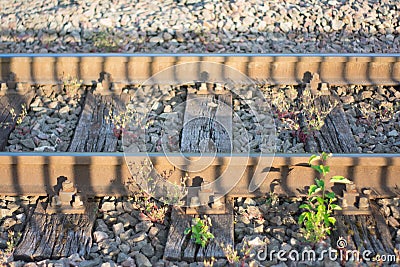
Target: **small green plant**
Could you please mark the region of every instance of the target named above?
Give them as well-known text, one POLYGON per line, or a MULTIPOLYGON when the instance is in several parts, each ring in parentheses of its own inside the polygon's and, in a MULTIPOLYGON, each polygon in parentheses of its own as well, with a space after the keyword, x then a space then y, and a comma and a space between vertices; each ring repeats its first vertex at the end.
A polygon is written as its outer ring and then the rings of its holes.
POLYGON ((226 245, 223 243, 221 243, 220 246, 223 251, 226 258, 229 263, 232 264, 238 263, 240 261, 240 257, 238 251, 234 249, 232 245, 226 245))
POLYGON ((145 215, 149 218, 151 222, 163 224, 165 219, 166 214, 168 211, 168 206, 161 206, 156 204, 154 200, 147 204, 147 205, 145 209, 145 215))
POLYGON ((240 262, 241 258, 238 251, 234 249, 232 245, 225 245, 223 242, 220 246, 225 255, 226 259, 229 263, 231 265, 235 264, 240 262))
MULTIPOLYGON (((128 162, 128 167, 132 175, 128 180, 127 185, 133 193, 139 188, 148 195, 154 194, 157 188, 158 180, 153 178, 152 170, 153 168, 152 164, 150 160, 146 158, 142 161, 138 162, 132 161, 128 162)), ((138 195, 133 195, 136 197, 138 195)))
POLYGON ((124 39, 124 37, 119 34, 117 36, 111 29, 105 28, 107 29, 102 29, 101 31, 97 32, 94 33, 92 38, 94 46, 102 51, 107 52, 117 52, 123 43, 124 39))
POLYGON ((204 220, 199 218, 194 218, 192 222, 192 226, 188 228, 184 231, 185 235, 190 234, 191 232, 191 237, 195 242, 197 244, 204 248, 209 241, 210 240, 214 239, 214 235, 209 231, 209 227, 212 226, 210 218, 205 216, 204 220))
POLYGON ((22 235, 22 233, 21 232, 15 233, 14 231, 10 230, 8 232, 8 237, 6 253, 11 255, 16 245, 19 241, 22 235))
POLYGON ((166 215, 169 209, 169 207, 165 205, 163 205, 159 203, 148 194, 145 191, 141 190, 140 192, 136 193, 133 197, 138 209, 141 211, 141 215, 143 219, 148 220, 154 223, 158 223, 163 224, 165 220, 166 215))
POLYGON ((324 121, 327 115, 335 108, 338 103, 336 100, 327 103, 323 105, 316 106, 316 101, 322 97, 321 95, 312 95, 310 89, 305 89, 303 93, 299 107, 299 111, 300 109, 304 115, 303 119, 305 123, 304 132, 311 133, 315 131, 319 131, 323 126, 325 122, 324 121))
POLYGON ((320 130, 324 126, 326 116, 334 109, 337 104, 336 100, 328 102, 324 100, 324 96, 321 94, 313 95, 309 87, 302 90, 302 95, 297 95, 300 88, 291 86, 279 87, 268 88, 264 93, 266 99, 270 101, 273 110, 277 118, 280 122, 281 129, 291 132, 292 136, 302 143, 306 143, 307 141, 315 132, 320 130), (322 105, 317 103, 321 102, 325 103, 322 105))
POLYGON ((70 75, 69 74, 65 76, 64 77, 64 73, 62 78, 61 76, 61 81, 63 85, 63 89, 67 95, 69 97, 73 97, 77 95, 78 91, 81 87, 83 83, 83 80, 79 80, 75 77, 73 77, 70 75))
MULTIPOLYGON (((335 203, 337 199, 334 192, 326 191, 324 179, 330 170, 330 167, 325 165, 328 158, 332 155, 324 152, 320 155, 312 155, 309 160, 309 163, 312 169, 316 170, 322 177, 321 179, 315 178, 315 184, 311 185, 308 191, 308 193, 306 202, 299 207, 306 210, 298 218, 298 223, 304 227, 301 229, 307 241, 316 242, 326 239, 327 235, 330 235, 332 227, 336 224, 336 220, 332 215, 334 210, 341 210, 341 207, 335 203), (322 164, 315 165, 311 164, 319 159, 322 164)), ((333 176, 329 181, 333 183, 353 183, 342 176, 333 176)))
POLYGON ((277 194, 274 192, 269 192, 267 198, 266 196, 265 204, 269 206, 277 206, 279 203, 279 198, 278 194, 277 194))
POLYGON ((246 259, 250 258, 251 257, 253 246, 249 245, 248 241, 244 241, 243 245, 240 249, 239 251, 234 249, 234 248, 231 244, 227 245, 223 243, 218 244, 221 248, 230 266, 237 266, 240 262, 242 267, 243 266, 244 266, 246 259))
POLYGON ((187 172, 182 178, 181 176, 180 185, 176 185, 175 183, 169 183, 164 186, 164 192, 160 199, 159 200, 164 203, 170 205, 183 205, 185 201, 182 201, 182 198, 187 195, 188 191, 186 184, 186 181, 191 178, 187 172))
POLYGON ((206 267, 211 267, 216 265, 214 265, 216 262, 217 261, 215 257, 211 257, 211 258, 207 260, 208 259, 204 259, 203 262, 203 266, 206 267))
POLYGON ((139 129, 129 129, 129 127, 127 126, 140 125, 141 118, 134 108, 129 108, 125 111, 117 113, 115 112, 116 108, 114 106, 110 106, 108 113, 104 118, 106 122, 113 125, 113 133, 115 137, 119 138, 123 137, 131 142, 137 141, 139 139, 139 135, 137 133, 139 129))
POLYGON ((0 123, 0 127, 4 128, 4 129, 8 127, 12 128, 12 127, 20 125, 23 121, 26 116, 27 116, 27 111, 26 106, 27 105, 23 104, 21 106, 21 111, 19 115, 17 115, 14 109, 15 108, 11 108, 10 107, 9 112, 12 118, 12 121, 10 122, 4 122, 0 123))

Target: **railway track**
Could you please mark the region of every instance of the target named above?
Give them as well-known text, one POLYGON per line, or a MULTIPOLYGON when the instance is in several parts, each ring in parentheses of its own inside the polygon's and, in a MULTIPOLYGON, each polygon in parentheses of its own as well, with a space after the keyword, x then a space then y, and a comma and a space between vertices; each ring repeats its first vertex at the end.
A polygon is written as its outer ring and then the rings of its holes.
MULTIPOLYGON (((318 73, 322 82, 334 85, 343 84, 349 84, 366 85, 370 84, 389 85, 398 85, 400 78, 400 58, 398 54, 266 54, 171 54, 114 54, 6 54, 0 55, 0 79, 3 83, 15 79, 21 83, 22 87, 34 84, 49 85, 56 85, 62 76, 67 74, 82 80, 84 84, 92 85, 93 81, 98 81, 101 72, 106 72, 112 75, 114 82, 122 85, 133 84, 141 84, 157 73, 168 68, 180 64, 198 62, 197 68, 208 68, 205 63, 210 62, 222 64, 233 68, 237 70, 258 82, 273 84, 298 84, 303 82, 304 74, 308 72, 313 73, 318 73), (9 77, 12 72, 15 76, 9 77)), ((169 84, 175 81, 195 80, 200 72, 192 72, 192 76, 188 77, 188 73, 174 73, 174 68, 170 68, 164 75, 159 77, 155 83, 160 84, 164 83, 169 84)), ((215 77, 223 80, 224 76, 221 68, 216 70, 215 77)))
MULTIPOLYGON (((82 193, 92 196, 99 196, 112 195, 119 196, 132 194, 126 187, 132 175, 126 161, 142 162, 148 157, 139 153, 130 155, 119 153, 5 153, 0 154, 0 173, 2 180, 0 191, 2 195, 43 195, 54 194, 53 186, 57 184, 57 178, 63 176, 74 182, 82 193)), ((195 172, 196 175, 210 179, 219 170, 231 166, 224 175, 233 177, 238 171, 243 173, 240 180, 227 195, 234 197, 259 197, 271 192, 271 183, 279 180, 282 190, 282 194, 291 197, 301 195, 304 188, 313 183, 314 172, 307 165, 309 154, 280 154, 259 156, 253 155, 247 157, 238 154, 234 155, 204 156, 207 168, 202 171, 195 172), (251 192, 249 188, 252 178, 261 182, 257 189, 251 192), (259 173, 254 174, 257 166, 259 173)), ((342 175, 353 178, 358 190, 369 188, 373 193, 371 197, 378 198, 399 196, 399 185, 400 158, 398 154, 347 154, 345 155, 335 155, 328 163, 332 171, 332 175, 342 175)), ((177 155, 167 157, 163 154, 148 154, 156 170, 160 173, 164 171, 186 166, 185 160, 177 155)), ((171 182, 178 184, 185 171, 177 170, 170 178, 171 182)), ((195 160, 199 156, 192 154, 186 154, 187 160, 195 160)))
MULTIPOLYGON (((156 178, 174 185, 182 184, 182 177, 191 176, 191 180, 185 184, 189 190, 184 202, 187 207, 198 197, 198 202, 204 204, 201 196, 209 198, 225 196, 229 199, 236 197, 260 197, 272 194, 288 197, 304 196, 307 188, 314 182, 315 173, 307 164, 310 154, 320 151, 334 152, 334 156, 328 160, 332 175, 343 175, 353 181, 355 193, 348 191, 349 199, 357 194, 357 201, 363 196, 370 200, 400 196, 400 153, 388 153, 361 153, 344 109, 345 104, 334 90, 335 86, 374 86, 385 89, 392 104, 397 104, 400 80, 400 54, 284 55, 185 55, 69 54, 39 55, 21 55, 0 55, 0 73, 2 113, 0 119, 3 123, 0 158, 0 195, 15 196, 23 195, 52 196, 54 204, 58 201, 54 196, 63 192, 58 198, 65 202, 79 202, 81 198, 72 198, 73 193, 86 198, 105 196, 131 196, 140 190, 134 183, 149 182, 137 179, 142 169, 137 167, 147 161, 153 165, 156 178), (325 112, 324 123, 310 134, 303 101, 303 114, 290 119, 297 120, 299 128, 292 132, 307 153, 278 153, 268 150, 269 136, 275 136, 275 124, 270 122, 276 119, 270 108, 255 100, 264 93, 260 89, 253 90, 253 85, 295 85, 296 99, 304 99, 304 92, 310 92, 312 107, 325 112), (140 123, 147 123, 149 118, 157 126, 157 115, 164 122, 174 121, 159 131, 167 133, 165 142, 154 133, 154 127, 141 131, 140 123), (39 114, 51 129, 41 132, 43 125, 38 122, 21 126, 14 121, 24 113, 22 104, 29 107, 25 116, 33 118, 39 114), (62 152, 5 152, 10 146, 54 151, 60 142, 64 142, 62 152), (116 127, 122 116, 140 108, 147 116, 130 118, 128 126, 116 127), (79 97, 70 97, 66 91, 65 76, 74 77, 79 97), (238 121, 252 136, 237 143, 238 121), (141 106, 141 100, 147 94, 153 95, 162 106, 150 101, 141 106), (239 119, 251 112, 251 124, 257 125, 256 131, 239 119), (259 143, 241 153, 245 143, 257 138, 259 143), (24 138, 23 146, 18 144, 18 137, 24 138), (142 91, 141 83, 151 89, 142 91), (164 97, 166 85, 170 96, 164 97), (73 186, 62 184, 67 179, 73 186), (235 117, 238 110, 243 112, 239 117, 235 117), (41 137, 32 134, 38 130, 41 137), (66 126, 69 119, 75 122, 66 126), (131 143, 142 139, 143 143, 131 143), (115 116, 107 121, 106 116, 115 116), (196 121, 198 115, 203 119, 196 121), (39 100, 44 95, 45 101, 39 100)), ((172 260, 197 260, 223 255, 220 249, 202 250, 195 247, 184 248, 187 241, 182 231, 174 232, 168 244, 179 244, 183 246, 167 250, 165 257, 172 260)), ((31 257, 40 258, 55 256, 41 245, 28 253, 23 252, 30 243, 26 237, 36 233, 25 233, 25 238, 17 253, 22 259, 31 257)), ((192 218, 173 210, 171 226, 181 229, 192 218)), ((228 224, 233 226, 233 212, 227 208, 224 215, 211 215, 213 220, 221 225, 228 224)), ((74 221, 85 221, 86 236, 82 237, 87 243, 94 223, 93 206, 88 220, 75 216, 74 221)), ((36 209, 34 220, 53 225, 41 207, 36 209)), ((233 231, 228 233, 222 229, 218 239, 233 243, 233 231)), ((358 209, 356 205, 347 214, 372 214, 358 209)), ((390 131, 394 144, 400 126, 390 131)), ((331 188, 346 199, 343 188, 331 188)), ((78 246, 76 251, 83 255, 87 252, 78 246)), ((64 213, 77 212, 72 208, 65 208, 64 213)), ((57 255, 70 255, 60 248, 57 255)), ((46 238, 54 238, 54 233, 45 233, 46 238)), ((213 213, 218 208, 211 208, 207 213, 213 213)), ((395 114, 399 106, 393 105, 395 114)), ((60 211, 50 207, 51 212, 60 211)), ((394 247, 388 245, 389 252, 394 247)))
MULTIPOLYGON (((38 54, 0 55, 0 80, 4 100, 16 99, 35 86, 42 86, 55 90, 60 90, 61 78, 67 75, 82 81, 81 85, 96 86, 100 95, 119 95, 124 86, 143 83, 150 84, 174 83, 201 80, 200 75, 205 68, 212 67, 210 81, 215 82, 224 82, 232 74, 223 69, 222 64, 238 70, 247 75, 250 79, 239 79, 236 84, 254 82, 272 84, 305 84, 304 77, 308 74, 318 73, 319 79, 316 83, 334 85, 347 84, 368 85, 372 84, 385 85, 400 85, 400 56, 396 54, 284 55, 236 55, 232 54, 204 55, 199 54, 157 55, 115 54, 48 54, 44 55, 38 54), (187 71, 173 66, 192 62, 193 71, 187 71), (210 66, 209 62, 218 64, 210 66), (156 73, 162 73, 151 78, 156 73)), ((23 154, 1 153, 2 178, 1 194, 47 194, 59 176, 66 176, 75 181, 87 194, 124 194, 122 188, 130 174, 124 165, 123 154, 97 154, 95 150, 77 149, 73 152, 92 152, 92 154, 40 154, 23 154), (33 180, 31 173, 35 173, 33 180)), ((308 169, 298 165, 306 162, 306 156, 281 154, 243 157, 239 154, 231 157, 238 161, 232 165, 246 166, 243 177, 230 194, 237 195, 254 195, 267 193, 270 181, 284 177, 286 192, 290 195, 296 194, 295 188, 303 188, 311 182, 306 179, 293 179, 297 176, 309 176, 308 169), (265 162, 261 169, 270 168, 277 171, 268 173, 268 177, 257 192, 249 192, 249 173, 254 173, 253 167, 255 161, 265 162)), ((339 155, 340 151, 332 151, 337 153, 332 161, 335 170, 353 177, 360 188, 369 187, 376 189, 377 195, 393 195, 399 182, 396 176, 399 166, 398 154, 373 155, 365 154, 339 155)), ((160 173, 172 168, 168 155, 154 153, 149 156, 160 173)), ((217 155, 207 173, 201 175, 209 175, 226 166, 226 155, 217 155)), ((170 178, 177 180, 183 173, 177 172, 170 178)), ((20 100, 13 104, 18 112, 20 100)), ((228 170, 227 175, 232 175, 237 169, 228 170)), ((133 155, 133 159, 142 157, 141 153, 133 155)), ((2 138, 6 139, 10 131, 6 131, 2 138)), ((25 101, 32 102, 32 96, 28 96, 25 101)), ((256 175, 262 175, 260 170, 256 170, 256 175)), ((101 101, 98 97, 92 101, 101 101)), ((84 127, 83 116, 81 122, 84 127)))

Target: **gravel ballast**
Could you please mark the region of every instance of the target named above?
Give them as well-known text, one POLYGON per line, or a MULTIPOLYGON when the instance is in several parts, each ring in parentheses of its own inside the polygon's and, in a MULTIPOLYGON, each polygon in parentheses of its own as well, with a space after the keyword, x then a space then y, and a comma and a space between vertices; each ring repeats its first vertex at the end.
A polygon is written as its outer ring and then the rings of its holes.
MULTIPOLYGON (((172 0, 160 1, 102 1, 64 0, 36 1, 0 0, 0 52, 5 53, 74 53, 101 52, 154 53, 381 53, 398 53, 400 49, 400 2, 395 0, 373 1, 299 0, 279 1, 217 1, 172 0)), ((6 266, 78 266, 82 267, 97 266, 204 266, 205 263, 169 262, 162 259, 170 223, 168 212, 164 222, 153 221, 142 214, 143 208, 134 198, 105 197, 100 199, 98 216, 93 231, 93 246, 87 259, 72 254, 69 258, 36 262, 14 261, 11 254, 26 223, 28 211, 36 205, 38 197, 4 197, 0 197, 0 263, 6 266)), ((267 247, 269 251, 282 249, 286 251, 312 249, 311 245, 304 242, 297 223, 301 199, 282 199, 272 195, 261 199, 239 198, 235 200, 235 250, 245 262, 243 266, 296 266, 290 262, 256 260, 257 250, 267 247), (243 255, 249 243, 252 247, 249 254, 243 255)), ((360 153, 400 153, 400 126, 399 87, 365 87, 355 86, 333 88, 342 103, 360 153)), ((74 96, 41 90, 28 108, 28 114, 9 136, 7 152, 28 151, 66 151, 81 111, 83 92, 74 96)), ((169 151, 179 151, 179 131, 182 120, 184 95, 171 87, 165 87, 161 101, 152 105, 149 114, 153 117, 143 146, 133 147, 139 151, 159 152, 162 138, 169 139, 169 151), (174 118, 172 125, 164 124, 165 117, 174 118)), ((292 107, 281 101, 284 106, 271 105, 277 129, 276 152, 304 153, 304 144, 292 134, 296 123, 273 112, 292 107)), ((395 248, 400 251, 400 200, 396 198, 376 201, 387 221, 395 248)), ((245 124, 234 120, 234 138, 240 138, 239 129, 243 126, 252 136, 251 152, 262 151, 256 129, 251 128, 250 118, 246 117, 248 107, 245 100, 235 99, 233 107, 245 124)), ((287 101, 295 100, 296 89, 289 86, 262 88, 266 98, 278 99, 276 94, 282 94, 287 101)), ((340 266, 340 263, 325 259, 319 262, 302 262, 303 266, 340 266)), ((328 240, 313 247, 319 252, 333 246, 328 240)), ((227 260, 216 261, 215 266, 227 266, 227 260)), ((121 152, 124 140, 120 139, 118 144, 121 152)), ((145 107, 133 102, 136 109, 145 107)), ((354 261, 345 266, 355 266, 354 261)), ((364 263, 359 266, 371 266, 364 263)))
POLYGON ((305 1, 295 0, 283 2, 254 0, 248 1, 195 1, 191 0, 165 1, 84 1, 14 1, 0 0, 1 16, 0 50, 4 53, 53 53, 76 52, 165 52, 173 53, 182 52, 206 52, 261 53, 277 52, 294 53, 312 52, 339 53, 347 52, 356 53, 397 53, 400 49, 400 25, 399 18, 400 2, 393 0, 379 2, 367 1, 342 1, 330 0, 319 1, 309 0, 305 1))
MULTIPOLYGON (((165 209, 165 217, 163 221, 154 219, 145 209, 146 205, 145 198, 135 197, 126 197, 122 198, 106 197, 99 199, 99 210, 93 231, 93 243, 89 256, 85 259, 75 253, 67 258, 52 260, 47 259, 37 262, 14 261, 10 253, 21 237, 20 233, 26 223, 28 210, 34 208, 39 198, 35 197, 2 197, 0 201, 1 209, 0 227, 2 233, 0 237, 0 261, 7 266, 23 266, 27 267, 42 266, 150 266, 205 266, 203 262, 171 262, 162 258, 167 239, 170 222, 170 216, 169 209, 165 209)), ((239 266, 300 266, 342 266, 339 260, 334 261, 326 254, 321 254, 323 250, 337 249, 336 238, 329 238, 324 241, 313 244, 306 242, 297 222, 301 211, 299 205, 304 202, 302 198, 287 199, 271 194, 266 197, 260 198, 236 198, 234 204, 235 227, 234 225, 235 243, 234 251, 237 251, 239 266), (273 254, 273 259, 259 251, 265 251, 270 252, 281 250, 288 252, 295 251, 300 252, 314 250, 317 258, 322 257, 319 261, 307 260, 298 263, 291 260, 284 262, 279 261, 277 254, 273 254)), ((400 222, 398 197, 392 199, 381 199, 377 201, 380 211, 388 222, 393 244, 396 249, 400 249, 400 234, 398 228, 400 222)), ((231 266, 226 259, 216 259, 211 266, 231 266)), ((370 263, 356 263, 360 266, 375 266, 370 263)), ((356 262, 350 260, 345 266, 353 266, 356 262)), ((399 266, 393 263, 389 266, 399 266)))

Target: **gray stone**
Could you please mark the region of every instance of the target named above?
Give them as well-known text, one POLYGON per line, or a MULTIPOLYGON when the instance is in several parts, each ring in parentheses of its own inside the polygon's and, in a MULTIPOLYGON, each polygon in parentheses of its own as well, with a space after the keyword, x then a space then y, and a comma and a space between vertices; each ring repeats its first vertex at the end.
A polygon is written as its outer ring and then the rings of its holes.
POLYGON ((104 232, 100 231, 95 231, 93 234, 95 242, 99 243, 100 242, 104 240, 109 238, 108 234, 104 232))
POLYGON ((123 204, 123 208, 125 211, 130 213, 131 212, 135 209, 134 208, 131 202, 127 201, 126 201, 121 204, 123 204))
POLYGON ((105 244, 104 243, 105 242, 107 241, 104 241, 103 244, 102 246, 105 247, 102 250, 103 253, 107 255, 117 255, 120 251, 116 245, 115 242, 112 242, 105 244))
POLYGON ((136 265, 134 260, 130 257, 128 257, 128 258, 120 264, 124 267, 135 267, 136 265))
POLYGON ((137 266, 151 267, 152 265, 151 263, 146 256, 140 253, 139 253, 135 255, 135 258, 137 266))
POLYGON ((91 260, 87 260, 81 261, 78 265, 78 267, 92 267, 99 266, 101 262, 101 259, 99 258, 98 258, 91 260))
MULTIPOLYGON (((348 96, 344 96, 340 97, 340 98, 344 104, 349 104, 354 103, 354 97, 350 95, 346 95, 348 96)), ((355 114, 354 115, 355 117, 355 114)))
POLYGON ((48 135, 43 133, 39 133, 37 136, 38 138, 44 140, 46 140, 50 137, 48 135))
POLYGON ((243 204, 243 207, 246 208, 248 206, 255 206, 256 204, 256 202, 251 198, 246 198, 243 204))
POLYGON ((344 22, 338 19, 334 19, 332 22, 332 29, 336 31, 337 31, 343 28, 344 24, 345 26, 344 22))
POLYGON ((159 36, 154 36, 156 37, 151 37, 149 41, 151 43, 163 43, 164 41, 164 39, 163 38, 159 36))
POLYGON ((59 121, 61 120, 58 118, 48 118, 47 120, 46 118, 46 123, 50 124, 54 124, 58 122, 59 121))
POLYGON ((22 263, 18 263, 22 265, 20 265, 13 263, 13 266, 17 266, 30 267, 36 267, 39 265, 35 264, 37 263, 31 262, 25 264, 24 262, 20 262, 22 263))
POLYGON ((342 266, 336 261, 333 261, 328 258, 326 258, 323 262, 323 266, 328 267, 338 267, 342 266))
POLYGON ((105 212, 110 211, 111 211, 115 210, 115 206, 114 202, 104 202, 101 207, 101 211, 105 212))
POLYGON ((59 103, 56 101, 52 102, 51 102, 46 106, 51 109, 56 109, 57 108, 59 103))
POLYGON ((75 253, 68 257, 69 260, 77 263, 78 262, 82 261, 82 259, 78 253, 75 253))
POLYGON ((150 238, 154 238, 159 232, 159 229, 156 227, 151 227, 148 234, 150 238))
POLYGON ((123 233, 120 234, 119 237, 120 238, 122 242, 127 241, 129 238, 130 240, 130 237, 133 231, 133 229, 129 229, 123 233))
POLYGON ((164 41, 169 41, 174 37, 172 35, 167 32, 165 32, 164 34, 163 32, 163 37, 164 41))
POLYGON ((154 252, 155 252, 153 247, 152 245, 148 243, 149 244, 147 244, 141 248, 141 252, 146 256, 150 258, 150 257, 154 256, 154 252))
POLYGON ((389 132, 388 135, 388 136, 393 137, 397 137, 399 135, 397 131, 395 130, 393 130, 389 132))
POLYGON ((153 223, 149 221, 143 221, 135 225, 135 231, 138 232, 146 232, 152 227, 153 223))
POLYGON ((138 242, 143 241, 146 237, 146 233, 142 232, 140 233, 138 233, 133 236, 131 240, 134 242, 138 242))
POLYGON ((119 244, 119 249, 124 253, 128 254, 130 251, 130 246, 126 244, 121 244, 120 246, 119 244))
POLYGON ((284 33, 285 31, 285 33, 290 31, 292 27, 293 23, 290 21, 286 22, 280 23, 280 28, 284 33))
POLYGON ((20 141, 20 145, 21 144, 25 147, 30 149, 34 149, 36 146, 33 140, 29 138, 30 139, 24 139, 20 141))
POLYGON ((65 106, 59 110, 59 114, 61 118, 65 118, 64 119, 68 117, 70 109, 69 106, 65 106))
POLYGON ((109 28, 113 27, 113 23, 111 19, 109 18, 103 18, 99 20, 99 23, 104 26, 108 28, 109 28))
POLYGON ((254 233, 263 233, 264 231, 264 225, 258 225, 260 226, 254 227, 254 233))
POLYGON ((373 97, 373 92, 371 91, 363 91, 361 94, 362 99, 369 99, 373 97))
POLYGON ((32 111, 37 112, 44 112, 48 111, 48 109, 44 107, 33 107, 32 109, 31 107, 32 111))
POLYGON ((296 239, 292 237, 289 242, 291 246, 297 246, 301 244, 300 241, 299 241, 296 239))
POLYGON ((92 247, 90 249, 90 253, 95 253, 99 251, 99 246, 98 248, 97 244, 96 244, 92 245, 92 247))
POLYGON ((114 236, 119 236, 120 234, 124 232, 124 225, 122 223, 118 223, 116 224, 115 224, 112 226, 114 234, 116 235, 114 236))
POLYGON ((249 267, 258 267, 259 265, 259 263, 258 262, 254 260, 250 260, 250 262, 248 264, 249 267))
POLYGON ((9 139, 8 142, 8 144, 13 145, 15 145, 19 143, 21 141, 18 139, 9 139))
POLYGON ((120 263, 128 259, 128 255, 122 252, 120 252, 117 257, 117 263, 120 263))
POLYGON ((1 238, 0 239, 0 249, 6 249, 7 247, 8 240, 1 238))
POLYGON ((21 207, 15 203, 9 203, 7 206, 7 207, 11 212, 12 213, 13 213, 19 209, 21 207))
POLYGON ((17 214, 16 217, 17 220, 23 223, 24 221, 25 223, 26 217, 27 216, 23 213, 19 214, 17 214))
POLYGON ((39 107, 42 103, 41 99, 38 97, 36 97, 34 101, 30 104, 30 107, 39 107))
POLYGON ((125 214, 119 215, 117 220, 122 223, 123 223, 124 227, 132 226, 137 225, 135 224, 139 221, 137 219, 133 217, 129 214, 127 213, 123 213, 125 214))
POLYGON ((289 212, 293 214, 294 213, 296 213, 299 209, 299 203, 293 202, 294 203, 290 203, 287 208, 289 212))
POLYGON ((279 226, 282 225, 282 221, 280 216, 275 216, 271 218, 270 221, 270 222, 279 226))
POLYGON ((41 146, 34 148, 34 151, 39 152, 55 152, 56 150, 57 149, 53 146, 48 146, 44 145, 46 146, 41 146))
POLYGON ((97 219, 96 222, 96 229, 104 232, 108 232, 108 227, 106 223, 101 219, 97 219))
POLYGON ((248 216, 240 216, 239 218, 239 222, 240 222, 247 225, 251 223, 251 221, 248 216))
POLYGON ((163 112, 168 113, 172 112, 172 108, 171 105, 166 105, 163 110, 163 112))
POLYGON ((138 145, 134 143, 128 146, 129 147, 124 147, 124 151, 127 152, 132 153, 136 153, 140 152, 140 149, 138 145))
POLYGON ((390 208, 392 212, 394 218, 396 219, 400 219, 400 208, 395 206, 390 206, 390 208))

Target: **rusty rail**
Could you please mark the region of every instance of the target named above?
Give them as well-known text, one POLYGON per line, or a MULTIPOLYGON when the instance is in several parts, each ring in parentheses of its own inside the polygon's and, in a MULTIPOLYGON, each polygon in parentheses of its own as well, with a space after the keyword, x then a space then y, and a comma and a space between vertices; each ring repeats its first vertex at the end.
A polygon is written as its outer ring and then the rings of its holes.
MULTIPOLYGON (((53 86, 59 84, 62 77, 69 76, 80 80, 89 85, 99 81, 100 73, 105 72, 110 74, 113 82, 124 85, 146 83, 149 84, 170 84, 201 79, 200 74, 203 69, 213 74, 214 83, 224 79, 230 75, 224 65, 240 71, 252 79, 243 82, 255 81, 267 84, 301 84, 306 73, 318 73, 320 81, 333 85, 348 84, 368 85, 372 84, 387 85, 400 85, 400 54, 242 54, 238 55, 232 54, 1 54, 0 59, 0 95, 11 89, 17 90, 34 84, 53 86), (189 71, 184 68, 175 68, 175 64, 194 63, 195 71, 189 71), (155 79, 147 80, 163 70, 163 75, 157 75, 155 79), (221 65, 212 64, 214 69, 210 70, 210 62, 221 65)), ((31 153, 0 153, 0 194, 33 194, 37 195, 52 194, 58 177, 65 176, 74 181, 80 190, 90 195, 121 195, 129 193, 124 185, 131 176, 122 153, 105 154, 31 153)), ((272 182, 277 179, 286 195, 298 195, 298 190, 312 183, 315 173, 305 165, 309 155, 287 155, 283 154, 274 156, 271 166, 272 155, 243 157, 243 155, 220 155, 212 160, 212 164, 202 172, 196 174, 210 179, 225 170, 227 175, 237 175, 237 170, 245 166, 245 170, 238 182, 229 194, 233 196, 257 196, 270 191, 272 182), (248 189, 254 173, 263 180, 258 189, 252 193, 248 189)), ((397 186, 400 182, 400 156, 396 154, 356 154, 337 156, 331 159, 332 174, 343 175, 353 179, 358 188, 371 187, 381 196, 397 194, 397 186)), ((158 171, 173 170, 170 180, 176 182, 182 177, 183 171, 176 171, 164 154, 150 154, 150 158, 158 171)), ((186 161, 172 154, 175 164, 185 165, 186 161)), ((135 161, 145 158, 146 154, 136 154, 130 158, 135 161)), ((188 155, 193 158, 197 155, 188 155)))
MULTIPOLYGON (((127 161, 141 162, 147 156, 143 154, 131 154, 126 156, 122 153, 0 153, 0 195, 45 195, 54 193, 54 186, 61 177, 66 177, 77 185, 78 190, 87 195, 126 195, 130 193, 125 185, 132 176, 127 166, 127 161)), ((270 192, 275 180, 279 183, 283 193, 289 196, 302 195, 301 190, 313 183, 316 174, 307 164, 309 154, 288 154, 264 155, 260 157, 255 154, 248 157, 239 154, 235 155, 219 155, 214 158, 202 155, 206 162, 210 161, 208 167, 201 171, 189 173, 191 177, 198 176, 210 181, 215 174, 227 170, 227 176, 236 177, 239 169, 245 168, 240 180, 230 192, 228 196, 260 196, 270 192), (256 191, 250 192, 248 188, 253 175, 256 170, 265 178, 256 191)), ((348 154, 344 155, 335 155, 327 161, 331 169, 331 175, 343 175, 353 179, 358 189, 371 188, 375 196, 379 197, 399 195, 400 191, 396 188, 400 185, 400 154, 348 154)), ((149 158, 158 172, 174 169, 170 162, 173 160, 175 166, 187 165, 187 160, 180 156, 157 154, 149 154, 149 158)), ((176 181, 185 172, 175 168, 169 180, 176 181)), ((186 155, 189 160, 197 159, 198 155, 186 155)))
POLYGON ((194 71, 192 76, 186 72, 177 71, 174 65, 192 62, 197 62, 199 70, 206 70, 209 66, 205 63, 210 62, 223 64, 220 69, 213 70, 215 81, 224 80, 225 76, 222 66, 225 65, 236 69, 256 81, 268 84, 296 84, 301 83, 306 72, 318 73, 322 82, 334 85, 349 84, 370 85, 374 84, 387 85, 398 85, 400 81, 400 54, 263 54, 124 54, 2 54, 0 58, 0 80, 2 84, 2 90, 6 90, 8 81, 14 79, 22 85, 53 85, 59 83, 62 76, 69 75, 80 80, 85 84, 91 84, 99 79, 99 73, 104 72, 110 73, 114 81, 122 85, 133 84, 141 84, 160 71, 168 69, 165 74, 150 82, 159 84, 199 79, 196 75, 201 72, 194 71), (13 74, 14 78, 10 78, 13 74))

